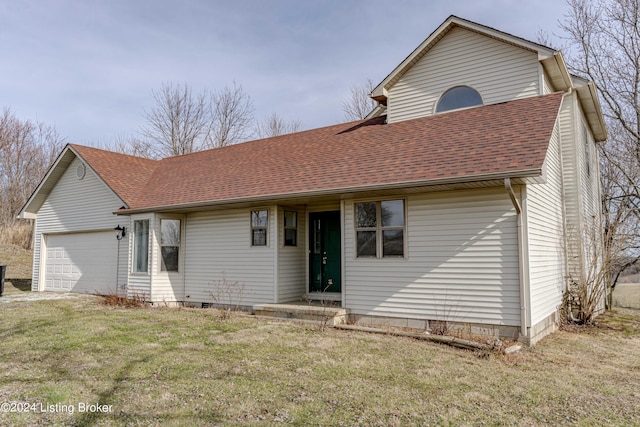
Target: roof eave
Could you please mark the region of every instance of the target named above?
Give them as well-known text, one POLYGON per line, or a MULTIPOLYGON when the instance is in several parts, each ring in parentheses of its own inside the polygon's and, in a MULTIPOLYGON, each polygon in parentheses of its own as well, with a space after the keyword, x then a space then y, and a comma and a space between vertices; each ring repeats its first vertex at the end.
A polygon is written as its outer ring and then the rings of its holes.
POLYGON ((35 219, 37 211, 39 210, 48 195, 62 175, 64 171, 77 155, 72 149, 70 144, 67 144, 60 153, 56 159, 49 168, 40 182, 21 209, 17 216, 18 219, 35 219), (59 170, 62 164, 64 170, 59 170))
POLYGON ((380 184, 319 190, 288 193, 282 193, 227 199, 147 207, 123 209, 112 212, 118 215, 125 215, 173 210, 181 210, 245 203, 257 203, 287 198, 305 198, 347 194, 371 191, 390 190, 407 188, 424 187, 470 183, 488 181, 499 181, 505 178, 518 179, 531 179, 535 182, 539 182, 544 179, 543 167, 516 171, 511 171, 453 177, 395 183, 380 184))
POLYGON ((560 91, 568 91, 573 85, 573 81, 563 56, 561 52, 557 51, 554 54, 546 58, 539 59, 540 61, 547 75, 548 75, 555 90, 560 91))
POLYGON ((585 86, 577 87, 576 91, 581 104, 585 112, 586 117, 596 142, 605 142, 608 138, 605 120, 601 110, 601 106, 597 92, 597 87, 594 82, 590 81, 585 86))

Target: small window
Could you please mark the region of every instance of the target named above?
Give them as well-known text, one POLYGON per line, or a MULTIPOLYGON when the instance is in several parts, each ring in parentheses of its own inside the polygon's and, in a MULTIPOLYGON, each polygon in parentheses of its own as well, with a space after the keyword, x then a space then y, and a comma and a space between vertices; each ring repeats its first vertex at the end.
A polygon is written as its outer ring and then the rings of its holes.
POLYGON ((181 233, 180 220, 172 219, 161 219, 161 237, 160 241, 161 245, 161 271, 178 272, 179 258, 180 235, 181 233))
POLYGON ((458 109, 481 105, 483 104, 482 98, 478 92, 470 87, 466 86, 457 86, 448 90, 443 94, 438 102, 436 109, 436 112, 443 112, 458 109))
POLYGON ((297 212, 293 211, 288 211, 284 210, 284 246, 297 246, 297 212))
POLYGON ((133 272, 142 273, 148 273, 149 237, 149 220, 134 220, 134 251, 133 272))
POLYGON ((268 213, 268 210, 256 210, 251 212, 251 238, 252 246, 267 246, 268 213))
POLYGON ((404 257, 405 218, 404 205, 404 200, 392 200, 388 201, 355 203, 355 220, 357 247, 357 257, 404 257))

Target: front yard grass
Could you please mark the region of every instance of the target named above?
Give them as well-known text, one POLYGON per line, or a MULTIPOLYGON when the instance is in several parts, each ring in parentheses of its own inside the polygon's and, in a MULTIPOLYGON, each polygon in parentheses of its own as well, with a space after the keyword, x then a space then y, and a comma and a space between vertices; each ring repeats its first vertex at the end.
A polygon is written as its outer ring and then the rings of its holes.
POLYGON ((640 312, 623 309, 600 317, 600 326, 575 332, 559 331, 532 348, 509 356, 466 351, 406 338, 329 329, 322 331, 312 326, 237 315, 222 321, 217 311, 208 309, 118 308, 103 306, 95 296, 80 299, 0 304, 0 402, 36 403, 36 409, 66 405, 67 412, 23 413, 0 412, 0 425, 136 425, 270 425, 283 423, 297 425, 559 425, 640 425, 640 312), (79 403, 109 405, 113 411, 105 413, 78 412, 79 403))

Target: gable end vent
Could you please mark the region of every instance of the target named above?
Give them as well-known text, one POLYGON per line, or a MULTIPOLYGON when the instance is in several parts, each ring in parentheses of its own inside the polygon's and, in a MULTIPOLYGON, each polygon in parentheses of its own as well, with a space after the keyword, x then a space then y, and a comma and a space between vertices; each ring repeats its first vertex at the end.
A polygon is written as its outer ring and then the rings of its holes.
POLYGON ((76 169, 76 175, 79 180, 81 180, 85 177, 86 173, 86 166, 82 163, 78 165, 76 169))

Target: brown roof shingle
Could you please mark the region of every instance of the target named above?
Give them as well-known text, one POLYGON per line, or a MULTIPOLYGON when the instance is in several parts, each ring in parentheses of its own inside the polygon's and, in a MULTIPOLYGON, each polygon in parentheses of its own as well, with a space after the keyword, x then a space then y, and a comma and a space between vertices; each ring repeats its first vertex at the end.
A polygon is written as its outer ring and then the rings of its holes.
POLYGON ((127 155, 79 145, 73 144, 69 144, 91 167, 105 182, 126 204, 130 206, 139 198, 140 192, 144 191, 147 184, 159 161, 127 155))
POLYGON ((472 181, 495 174, 516 173, 540 174, 562 99, 562 93, 547 95, 457 111, 389 124, 384 124, 384 118, 348 123, 169 158, 156 162, 130 158, 124 162, 110 158, 108 152, 93 153, 90 160, 80 153, 117 193, 121 194, 131 209, 148 209, 156 207, 184 206, 259 198, 333 192, 388 186, 426 185, 430 182, 472 181), (136 168, 128 172, 122 169, 136 168))

